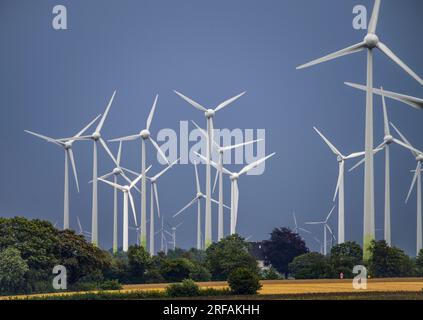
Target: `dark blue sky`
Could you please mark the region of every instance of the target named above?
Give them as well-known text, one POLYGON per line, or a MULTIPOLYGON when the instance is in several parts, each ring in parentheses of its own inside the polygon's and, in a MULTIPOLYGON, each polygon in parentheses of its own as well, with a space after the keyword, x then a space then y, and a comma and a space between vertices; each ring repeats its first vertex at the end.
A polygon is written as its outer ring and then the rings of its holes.
MULTIPOLYGON (((291 212, 295 211, 300 222, 322 219, 330 209, 338 170, 336 159, 311 128, 314 124, 344 153, 362 150, 364 146, 364 95, 343 85, 344 81, 365 82, 365 54, 361 53, 306 70, 296 71, 298 65, 361 40, 365 32, 352 29, 352 7, 357 4, 373 5, 373 1, 337 0, 220 0, 208 1, 188 0, 60 1, 0 0, 0 141, 2 177, 0 185, 0 215, 8 217, 17 215, 63 222, 63 151, 26 134, 23 130, 28 129, 56 137, 70 136, 103 110, 114 89, 118 92, 103 131, 105 137, 112 138, 137 132, 143 127, 155 93, 160 94, 157 111, 151 130, 154 137, 161 128, 178 128, 180 120, 194 120, 204 126, 204 117, 174 94, 171 89, 177 89, 205 104, 213 105, 244 90, 249 91, 237 104, 223 111, 215 118, 215 128, 266 128, 266 152, 277 152, 277 156, 269 161, 264 175, 240 180, 239 232, 256 240, 265 239, 275 226, 292 226, 291 212), (55 31, 51 26, 53 5, 62 4, 67 6, 69 31, 55 31)), ((419 74, 423 76, 422 3, 418 0, 395 1, 385 0, 382 4, 378 30, 381 39, 419 74)), ((412 177, 409 171, 416 163, 409 152, 394 145, 392 149, 392 242, 412 255, 415 250, 416 199, 414 194, 407 206, 404 201, 412 177)), ((71 183, 71 225, 75 227, 78 214, 86 230, 91 230, 91 191, 88 183, 92 168, 92 143, 75 143, 75 152, 81 187, 79 195, 71 183)), ((194 174, 192 166, 178 166, 159 182, 162 212, 169 217, 194 196, 194 174)), ((346 238, 362 242, 363 170, 346 175, 346 238)), ((378 51, 375 58, 375 85, 391 90, 422 97, 423 89, 378 51)), ((397 102, 389 101, 389 115, 417 148, 422 148, 422 113, 397 102)), ((100 206, 100 244, 107 249, 112 244, 112 189, 102 184, 99 188, 100 206)), ((178 234, 178 245, 185 247, 195 246, 195 208, 191 212, 173 222, 185 221, 178 234)), ((381 153, 376 159, 376 227, 383 227, 383 157, 381 153)), ((139 170, 139 143, 124 144, 123 165, 139 170)), ((383 131, 380 99, 375 98, 375 144, 382 139, 383 131)), ((102 151, 100 159, 100 173, 111 170, 111 163, 102 151)), ((311 228, 320 239, 321 227, 311 228)), ((199 170, 204 184, 204 166, 199 170)), ((330 222, 336 230, 335 216, 330 222)), ((313 249, 316 244, 306 237, 313 249)), ((155 172, 160 166, 153 162, 155 172)))

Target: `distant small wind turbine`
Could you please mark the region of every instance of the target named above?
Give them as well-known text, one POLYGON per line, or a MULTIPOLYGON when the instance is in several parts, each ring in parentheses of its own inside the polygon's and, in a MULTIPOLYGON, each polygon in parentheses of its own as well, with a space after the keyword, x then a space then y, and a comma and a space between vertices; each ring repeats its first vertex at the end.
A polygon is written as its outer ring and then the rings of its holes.
POLYGON ((294 228, 294 232, 298 234, 299 234, 299 231, 302 231, 306 233, 310 234, 312 233, 308 230, 298 226, 297 220, 295 212, 293 212, 294 228))
POLYGON ((332 214, 336 206, 333 206, 333 207, 329 213, 324 221, 312 222, 307 222, 304 224, 311 225, 322 225, 323 227, 323 236, 324 242, 323 240, 324 255, 327 255, 327 230, 333 235, 333 233, 329 225, 328 226, 328 221, 332 214))
POLYGON ((89 240, 91 240, 91 238, 92 234, 90 232, 83 230, 83 229, 82 225, 78 216, 76 217, 79 230, 78 233, 79 235, 83 235, 85 237, 89 240))

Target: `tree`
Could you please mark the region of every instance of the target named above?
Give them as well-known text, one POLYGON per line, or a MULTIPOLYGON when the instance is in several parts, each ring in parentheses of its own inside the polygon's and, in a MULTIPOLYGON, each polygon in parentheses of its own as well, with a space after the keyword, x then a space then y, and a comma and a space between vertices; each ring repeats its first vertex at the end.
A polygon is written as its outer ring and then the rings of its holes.
POLYGON ((237 295, 252 295, 257 294, 257 291, 261 289, 261 285, 259 280, 259 276, 257 272, 249 268, 242 268, 242 267, 233 270, 229 275, 228 280, 229 286, 232 292, 237 295))
POLYGON ((370 249, 371 251, 371 257, 368 263, 370 273, 372 277, 377 277, 381 278, 388 277, 397 277, 414 276, 414 265, 412 260, 401 250, 395 247, 389 247, 386 242, 387 241, 381 240, 383 241, 372 241, 370 249))
POLYGON ((128 257, 128 270, 131 283, 132 282, 143 282, 145 273, 147 269, 151 263, 151 258, 148 252, 144 248, 143 246, 134 245, 129 247, 127 255, 128 257))
POLYGON ((0 251, 0 291, 4 293, 14 293, 20 291, 25 285, 25 276, 29 270, 27 263, 22 259, 21 254, 19 250, 13 247, 9 247, 0 251))
POLYGON ((169 259, 165 260, 162 266, 160 271, 165 280, 172 282, 179 282, 190 277, 190 274, 193 269, 193 263, 189 260, 185 258, 180 258, 176 259, 169 259))
POLYGON ((418 275, 421 276, 423 276, 423 249, 421 249, 416 259, 416 262, 415 262, 418 275))
POLYGON ((319 253, 311 252, 295 257, 293 261, 289 265, 289 269, 294 275, 296 279, 320 279, 329 278, 332 272, 330 266, 328 258, 319 253))
POLYGON ((289 270, 288 265, 292 262, 294 258, 298 256, 309 252, 309 250, 306 246, 305 241, 297 234, 293 232, 287 228, 275 228, 270 235, 270 240, 263 241, 263 246, 266 258, 266 262, 269 263, 278 270, 281 274, 285 274, 286 279, 288 276, 289 270))
POLYGON ((257 273, 258 268, 257 263, 254 257, 251 256, 248 251, 249 245, 245 240, 238 235, 231 235, 215 243, 211 244, 206 251, 206 264, 208 269, 211 273, 214 280, 226 280, 230 272, 240 267, 244 267, 252 270, 257 273))
POLYGON ((279 280, 281 279, 281 275, 279 274, 275 268, 272 267, 262 270, 261 275, 261 279, 264 280, 279 280))
POLYGON ((334 273, 334 277, 338 277, 342 272, 345 278, 353 278, 354 274, 352 273, 354 266, 358 265, 362 265, 362 258, 363 254, 362 249, 356 242, 344 242, 346 243, 339 244, 335 246, 331 249, 330 257, 330 261, 334 273))

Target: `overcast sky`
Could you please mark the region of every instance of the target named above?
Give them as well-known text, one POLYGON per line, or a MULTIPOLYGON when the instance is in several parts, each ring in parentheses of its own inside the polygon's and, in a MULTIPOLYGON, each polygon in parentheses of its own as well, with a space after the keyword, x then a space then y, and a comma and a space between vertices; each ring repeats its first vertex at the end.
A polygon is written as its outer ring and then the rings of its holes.
MULTIPOLYGON (((365 82, 365 52, 302 71, 294 70, 297 65, 360 41, 366 32, 352 28, 352 8, 359 3, 368 6, 370 14, 373 1, 343 0, 216 0, 212 1, 182 0, 61 1, 1 0, 0 5, 0 141, 2 177, 0 184, 0 215, 5 217, 20 216, 45 219, 63 224, 63 175, 64 155, 63 150, 23 133, 27 129, 55 137, 62 137, 74 134, 96 115, 103 111, 113 91, 117 88, 117 95, 102 132, 107 139, 135 133, 143 128, 155 94, 160 95, 156 113, 151 129, 154 138, 162 127, 179 131, 179 121, 193 120, 205 127, 204 116, 171 92, 176 89, 210 107, 245 90, 247 94, 215 117, 215 128, 266 129, 266 153, 276 152, 277 156, 268 161, 264 175, 242 177, 239 182, 240 194, 238 226, 239 233, 256 241, 266 239, 275 226, 293 226, 292 212, 296 211, 299 222, 323 219, 333 205, 332 199, 338 172, 336 158, 311 128, 316 125, 345 154, 363 150, 365 95, 343 85, 344 81, 365 82), (52 7, 58 4, 66 5, 68 12, 68 30, 57 31, 52 28, 52 7)), ((423 76, 422 3, 418 0, 395 1, 385 0, 382 5, 378 30, 379 37, 419 74, 423 76)), ((414 192, 408 204, 404 202, 416 163, 409 152, 395 145, 392 149, 392 243, 414 255, 416 239, 416 196, 414 192)), ((177 234, 178 246, 187 248, 195 245, 196 211, 194 207, 176 219, 170 217, 195 196, 193 166, 181 165, 173 169, 159 181, 161 208, 170 223, 184 222, 177 234)), ((81 142, 73 145, 82 191, 78 194, 71 179, 71 226, 75 228, 77 214, 86 230, 91 230, 91 200, 92 142, 81 142)), ((346 175, 346 239, 362 242, 363 169, 346 175)), ((375 85, 394 91, 423 97, 423 88, 380 53, 375 53, 375 85)), ((388 100, 389 117, 417 148, 423 149, 423 113, 394 101, 388 100)), ((102 248, 110 248, 112 240, 112 188, 99 184, 99 238, 102 248)), ((383 228, 384 160, 380 153, 375 159, 376 227, 383 228)), ((123 164, 135 170, 140 170, 139 142, 124 144, 123 164)), ((375 97, 375 145, 383 138, 381 99, 375 97)), ((102 149, 99 160, 99 175, 114 168, 102 149)), ((149 146, 149 160, 155 173, 162 168, 149 146)), ((225 203, 230 204, 229 179, 225 179, 225 203)), ((213 214, 213 238, 217 232, 217 210, 213 214)), ((322 228, 311 226, 314 235, 322 239, 322 228)), ((309 235, 305 237, 310 247, 316 250, 316 244, 309 235)), ((336 230, 337 218, 334 214, 329 223, 336 230)), ((203 165, 200 170, 203 187, 206 169, 203 165)), ((241 169, 238 165, 229 167, 234 170, 241 169)), ((114 153, 118 146, 110 144, 114 153)), ((133 232, 130 241, 136 240, 133 232)))

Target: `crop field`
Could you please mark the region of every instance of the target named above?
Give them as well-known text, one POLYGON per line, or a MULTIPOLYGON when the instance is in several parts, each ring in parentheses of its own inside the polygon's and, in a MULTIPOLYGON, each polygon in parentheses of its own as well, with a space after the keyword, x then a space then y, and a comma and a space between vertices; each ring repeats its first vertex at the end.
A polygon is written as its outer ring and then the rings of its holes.
MULTIPOLYGON (((352 285, 352 280, 292 280, 270 281, 262 281, 263 287, 256 298, 261 299, 327 299, 332 299, 336 298, 345 299, 371 299, 379 297, 403 299, 423 299, 423 278, 405 278, 400 279, 372 279, 368 281, 367 290, 355 290, 352 285)), ((168 284, 142 284, 138 285, 126 285, 118 292, 122 294, 140 291, 163 291, 168 284)), ((2 297, 0 299, 25 299, 35 297, 54 297, 55 295, 68 296, 76 293, 68 292, 63 293, 58 293, 2 297)), ((227 282, 208 282, 206 283, 198 283, 201 288, 211 288, 218 289, 227 288, 227 282)))

